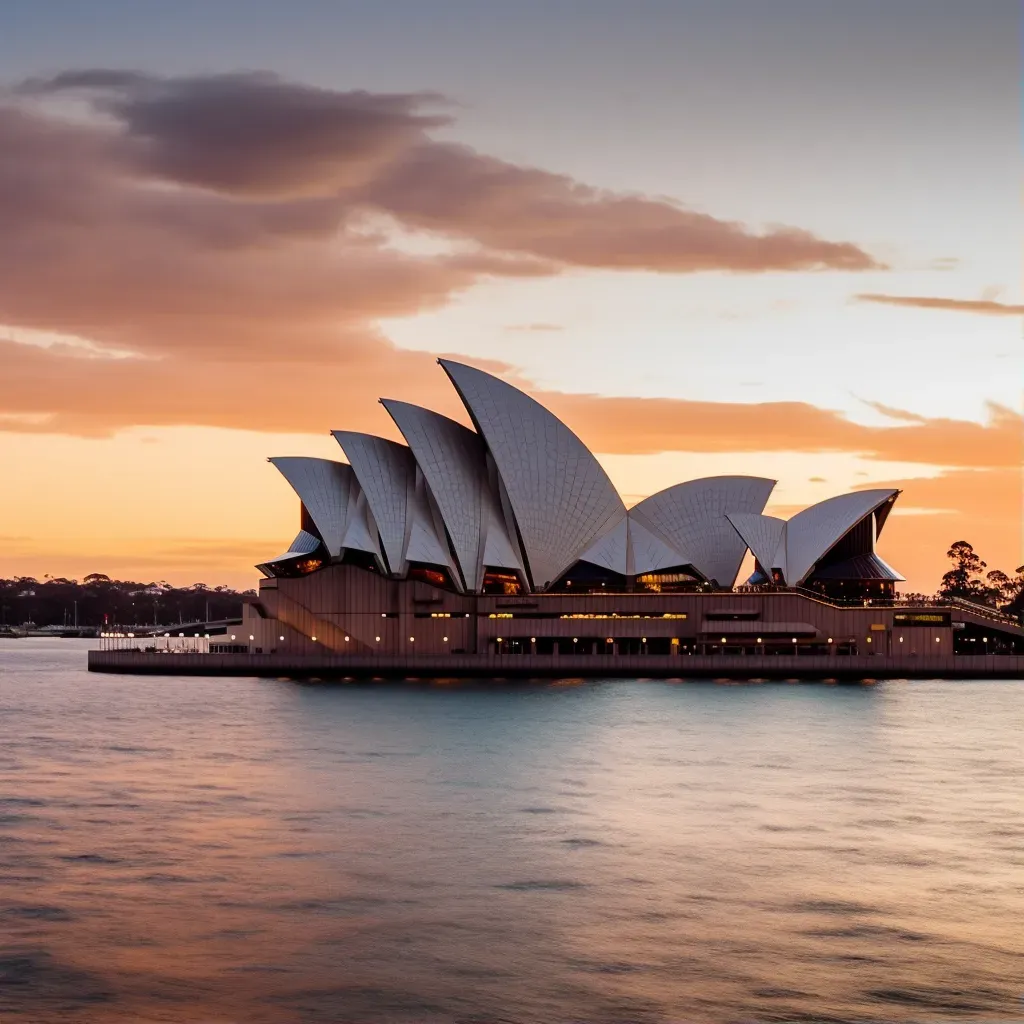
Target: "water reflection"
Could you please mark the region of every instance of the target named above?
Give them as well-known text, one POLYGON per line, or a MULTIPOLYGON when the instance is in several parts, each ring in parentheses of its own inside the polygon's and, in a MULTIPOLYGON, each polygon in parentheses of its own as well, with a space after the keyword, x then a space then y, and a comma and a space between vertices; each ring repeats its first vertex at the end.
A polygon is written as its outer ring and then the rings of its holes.
POLYGON ((272 681, 88 677, 76 641, 0 641, 0 1020, 547 1021, 926 1020, 943 1015, 1013 1018, 1024 973, 1020 730, 1024 722, 1024 688, 1010 683, 920 683, 854 687, 610 682, 573 686, 316 686, 272 681))

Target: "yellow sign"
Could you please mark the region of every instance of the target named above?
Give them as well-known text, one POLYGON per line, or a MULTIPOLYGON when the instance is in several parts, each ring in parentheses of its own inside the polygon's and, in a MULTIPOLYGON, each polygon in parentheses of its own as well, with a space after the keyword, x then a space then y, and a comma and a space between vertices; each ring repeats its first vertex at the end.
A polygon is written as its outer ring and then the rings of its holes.
POLYGON ((869 626, 871 631, 885 631, 886 627, 883 623, 873 623, 869 626))

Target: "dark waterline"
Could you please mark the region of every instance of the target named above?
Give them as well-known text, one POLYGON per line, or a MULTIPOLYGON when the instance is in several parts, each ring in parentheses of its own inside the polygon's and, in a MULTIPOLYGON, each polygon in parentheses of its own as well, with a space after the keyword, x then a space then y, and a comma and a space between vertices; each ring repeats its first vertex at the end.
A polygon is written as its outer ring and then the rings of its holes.
POLYGON ((339 1022, 1019 1020, 1024 1016, 1024 683, 896 682, 867 687, 800 685, 727 686, 620 681, 512 686, 344 686, 238 679, 95 676, 84 672, 86 642, 32 639, 0 642, 0 1021, 339 1022))

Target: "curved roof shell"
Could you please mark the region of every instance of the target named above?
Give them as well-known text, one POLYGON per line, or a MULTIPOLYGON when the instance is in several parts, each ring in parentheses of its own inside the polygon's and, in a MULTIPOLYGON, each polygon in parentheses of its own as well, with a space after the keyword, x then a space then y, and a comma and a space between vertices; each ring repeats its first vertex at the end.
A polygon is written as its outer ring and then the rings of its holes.
POLYGON ((738 513, 732 512, 726 514, 728 519, 766 573, 770 573, 773 568, 782 569, 784 577, 786 570, 786 552, 785 547, 786 521, 775 517, 753 513, 738 513))
POLYGON ((273 566, 279 563, 296 560, 306 557, 315 552, 321 547, 321 538, 301 529, 289 546, 287 551, 275 557, 258 564, 257 568, 269 576, 274 575, 273 566))
POLYGON ((498 501, 488 484, 485 443, 478 434, 453 420, 427 409, 400 401, 381 399, 382 403, 404 436, 435 502, 448 535, 466 587, 472 590, 481 590, 485 564, 522 570, 507 536, 498 501))
POLYGON ((350 511, 350 501, 358 487, 353 470, 349 465, 325 459, 305 457, 275 457, 268 460, 278 469, 295 491, 313 520, 330 555, 334 557, 340 556, 350 511))
MULTIPOLYGON (((891 505, 900 492, 895 489, 871 489, 839 495, 825 500, 797 513, 786 523, 786 581, 794 586, 805 581, 819 561, 849 532, 868 516, 885 506, 891 505)), ((885 521, 881 515, 877 519, 885 521)))
POLYGON ((539 590, 558 579, 594 541, 625 517, 625 506, 605 472, 591 452, 569 428, 535 400, 491 374, 452 360, 440 360, 486 443, 506 491, 523 546, 534 586, 539 590))
POLYGON ((409 449, 405 446, 378 436, 350 431, 331 431, 346 455, 364 493, 378 530, 390 572, 397 573, 403 572, 410 499, 415 483, 415 463, 409 449))
POLYGON ((684 482, 665 489, 640 502, 630 510, 630 517, 683 555, 681 562, 690 564, 707 579, 717 581, 720 586, 730 586, 735 582, 747 546, 726 517, 728 513, 761 513, 775 484, 775 480, 744 476, 719 476, 684 482))

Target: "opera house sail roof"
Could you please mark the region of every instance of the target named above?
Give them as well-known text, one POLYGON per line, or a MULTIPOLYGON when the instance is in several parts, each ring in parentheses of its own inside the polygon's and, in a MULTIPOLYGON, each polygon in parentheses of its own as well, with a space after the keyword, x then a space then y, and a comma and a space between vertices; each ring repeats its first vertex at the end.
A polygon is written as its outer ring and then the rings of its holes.
POLYGON ((268 576, 306 574, 332 562, 348 561, 397 579, 417 574, 458 591, 482 594, 496 580, 524 591, 556 591, 573 587, 631 585, 635 580, 654 588, 676 584, 732 588, 749 549, 757 566, 751 583, 828 587, 856 578, 890 583, 903 578, 877 556, 874 544, 899 491, 873 489, 840 495, 806 508, 787 521, 763 514, 776 481, 756 476, 716 476, 674 484, 627 508, 601 464, 578 436, 540 403, 498 377, 446 358, 438 361, 463 402, 474 429, 411 403, 381 399, 406 443, 348 430, 332 431, 347 462, 294 456, 270 459, 299 496, 302 510, 301 532, 285 553, 258 566, 268 576))

